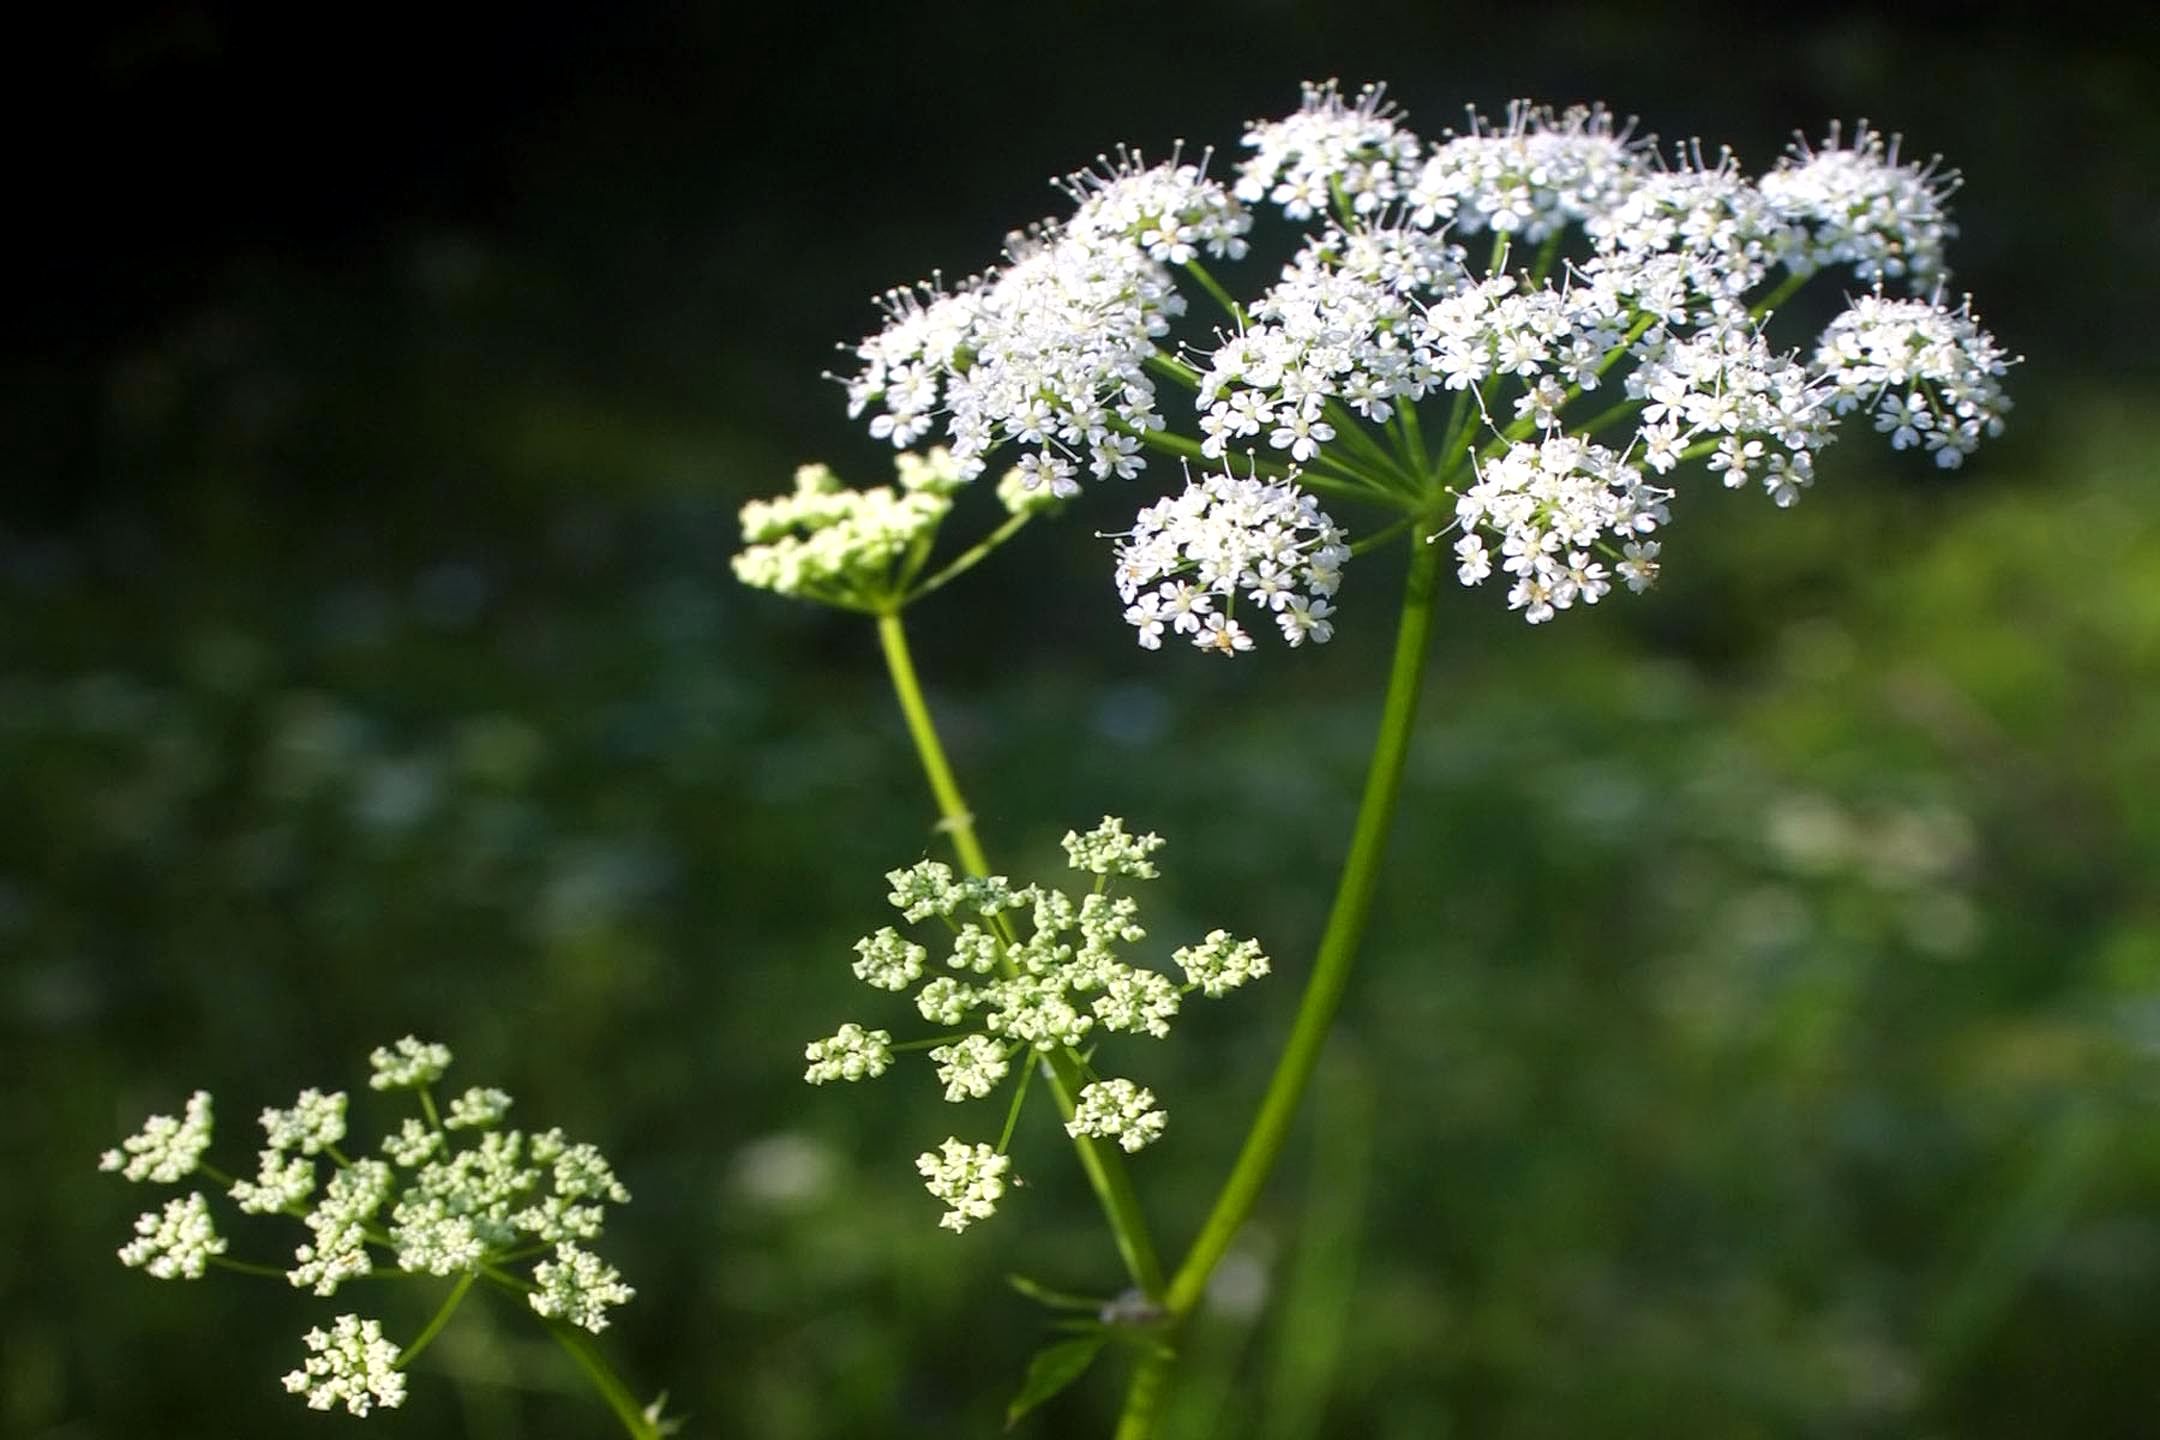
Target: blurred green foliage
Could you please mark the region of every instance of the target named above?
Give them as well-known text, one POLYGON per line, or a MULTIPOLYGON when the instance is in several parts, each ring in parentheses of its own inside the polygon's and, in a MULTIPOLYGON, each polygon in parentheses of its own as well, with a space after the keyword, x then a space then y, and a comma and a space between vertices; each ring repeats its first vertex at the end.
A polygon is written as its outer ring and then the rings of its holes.
MULTIPOLYGON (((883 479, 876 449, 796 416, 839 409, 792 351, 834 337, 830 236, 772 264, 815 322, 697 340, 674 310, 700 283, 671 240, 598 231, 604 156, 564 170, 513 239, 420 225, 335 270, 267 257, 236 263, 95 374, 98 492, 0 529, 0 1155, 0 1436, 283 1435, 344 1423, 298 1414, 275 1384, 326 1303, 237 1276, 159 1285, 111 1259, 147 1194, 93 1172, 97 1152, 198 1085, 219 1095, 227 1166, 246 1165, 249 1115, 307 1085, 358 1085, 368 1047, 412 1030, 454 1046, 461 1076, 604 1146, 635 1193, 607 1247, 641 1295, 604 1339, 627 1373, 711 1436, 992 1434, 1049 1317, 1000 1281, 1008 1271, 1083 1293, 1112 1285, 1117 1265, 1046 1110, 1018 1141, 1026 1189, 964 1238, 938 1231, 909 1160, 950 1127, 927 1084, 808 1090, 800 1044, 863 1009, 847 943, 882 920, 883 870, 934 850, 931 815, 865 625, 738 591, 725 579, 736 504, 781 487, 807 432, 859 479, 883 479)), ((1528 632, 1480 593, 1449 600, 1376 926, 1301 1140, 1194 1329, 1177 1437, 2128 1436, 2151 1434, 2149 1363, 2160 1337, 2160 567, 2154 375, 2077 346, 2106 321, 2075 260, 2104 239, 2013 213, 2038 151, 1952 155, 1995 179, 1968 197, 1987 317, 2028 350, 2011 437, 1950 477, 1849 438, 1796 511, 1707 489, 1684 497, 1660 591, 1528 632)), ((1251 1113, 1317 935, 1374 719, 1391 561, 1353 567, 1336 646, 1227 665, 1133 650, 1107 601, 1105 541, 1130 509, 1104 492, 917 613, 919 657, 994 858, 1021 875, 1055 866, 1055 837, 1110 810, 1169 837, 1155 933, 1223 922, 1269 942, 1279 973, 1147 1057, 1172 1133, 1134 1167, 1165 1242, 1190 1235, 1251 1113)), ((366 1422, 383 1435, 590 1436, 608 1421, 525 1316, 476 1306, 426 1355, 407 1409, 366 1422)), ((938 212, 926 203, 846 265, 889 281, 1030 213, 938 212)), ((1864 28, 1820 40, 1816 84, 1837 100, 1888 93, 1864 28)), ((1041 1435, 1102 1434, 1114 1388, 1097 1375, 1027 1422, 1041 1435)), ((2121 56, 2100 56, 2078 115, 2140 114, 2121 56)), ((1975 72, 1912 103, 1941 113, 1988 75, 2039 94, 2035 60, 1975 72)), ((235 1255, 276 1260, 293 1240, 270 1224, 234 1231, 235 1255)), ((1228 118, 1285 100, 1215 76, 1228 118)), ((384 1290, 393 1335, 416 1329, 431 1302, 384 1290)), ((1564 53, 1579 71, 1622 41, 1594 28, 1564 53)))

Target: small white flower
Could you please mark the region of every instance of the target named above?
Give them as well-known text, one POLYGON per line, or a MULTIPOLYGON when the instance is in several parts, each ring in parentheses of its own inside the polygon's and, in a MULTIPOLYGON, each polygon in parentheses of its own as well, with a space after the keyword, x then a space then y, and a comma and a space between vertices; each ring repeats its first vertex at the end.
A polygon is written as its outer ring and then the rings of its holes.
POLYGON ((1253 644, 1252 638, 1236 620, 1221 614, 1209 614, 1203 629, 1194 635, 1193 644, 1198 648, 1215 652, 1226 656, 1250 650, 1253 644))
POLYGON ((1624 559, 1617 568, 1617 573, 1633 592, 1640 593, 1648 589, 1656 580, 1660 567, 1657 557, 1660 549, 1659 541, 1629 542, 1623 546, 1624 559))

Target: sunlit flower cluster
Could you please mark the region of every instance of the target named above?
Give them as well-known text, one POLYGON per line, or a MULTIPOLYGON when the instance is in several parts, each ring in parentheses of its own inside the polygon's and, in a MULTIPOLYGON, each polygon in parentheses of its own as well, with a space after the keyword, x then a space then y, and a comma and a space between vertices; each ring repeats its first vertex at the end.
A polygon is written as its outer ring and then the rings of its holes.
MULTIPOLYGON (((871 429, 905 446, 943 420, 961 473, 973 474, 995 445, 1017 445, 1023 484, 1072 494, 1082 475, 1132 477, 1152 450, 1247 466, 1246 486, 1290 485, 1428 520, 1474 491, 1482 496, 1445 529, 1466 584, 1484 580, 1494 544, 1538 549, 1513 561, 1510 603, 1534 623, 1608 592, 1612 580, 1650 584, 1684 464, 1789 506, 1808 488, 1844 414, 1863 408, 1898 449, 1926 447, 1948 466, 2001 426, 2004 351, 1970 319, 1927 293, 1944 273, 1955 172, 1901 160, 1898 143, 1865 125, 1800 144, 1758 180, 1729 152, 1694 143, 1662 148, 1596 105, 1553 109, 1520 102, 1427 144, 1374 85, 1348 94, 1333 82, 1307 85, 1295 114, 1250 124, 1229 190, 1188 164, 1147 169, 1129 155, 1069 184, 1077 213, 1012 242, 1009 266, 949 291, 935 285, 890 297, 888 327, 861 345, 850 404, 879 410, 871 429), (1833 267, 1868 283, 1912 286, 1914 298, 1861 297, 1808 348, 1787 348, 1767 332, 1802 279, 1833 267), (1255 217, 1250 205, 1295 228, 1282 268, 1234 291, 1199 262, 1240 257, 1255 217), (1195 298, 1209 305, 1212 321, 1170 333, 1195 298)), ((1221 476, 1145 504, 1119 548, 1118 584, 1126 618, 1149 649, 1173 633, 1225 655, 1253 644, 1226 601, 1250 591, 1294 643, 1323 638, 1336 622, 1327 585, 1276 583, 1304 562, 1272 554, 1232 574, 1203 535, 1200 556, 1166 536, 1199 521, 1221 476)))
POLYGON ((1098 478, 1139 472, 1137 435, 1162 426, 1146 364, 1184 304, 1170 269, 1201 256, 1236 259, 1244 253, 1251 218, 1225 188, 1188 163, 1147 166, 1139 155, 1122 151, 1117 159, 1065 182, 1078 208, 1064 223, 1046 222, 1008 241, 1006 264, 949 290, 936 282, 887 294, 888 325, 856 348, 862 368, 847 385, 851 415, 878 406, 870 431, 902 449, 925 437, 941 415, 960 475, 976 476, 992 446, 1009 441, 1026 448, 1020 466, 1030 488, 1043 484, 1059 496, 1077 493, 1082 468, 1098 478))
POLYGON ((1969 300, 1953 312, 1935 303, 1885 298, 1879 293, 1861 296, 1825 330, 1815 363, 1831 385, 1835 406, 1841 413, 1857 409, 1873 414, 1876 430, 1889 433, 1894 449, 1924 446, 1944 468, 1955 468, 1978 447, 1981 437, 2000 435, 2010 403, 2001 378, 2013 362, 1971 313, 1969 300))
POLYGON ((1788 254, 1787 263, 1796 269, 1848 264, 1862 281, 1908 279, 1925 285, 1943 275, 1945 247, 1957 229, 1947 216, 1946 201, 1960 183, 1956 172, 1942 170, 1939 156, 1924 165, 1899 161, 1900 136, 1885 137, 1862 122, 1846 144, 1839 124, 1832 122, 1819 150, 1803 139, 1761 182, 1762 191, 1783 214, 1803 227, 1807 239, 1788 254))
POLYGON ((1187 636, 1194 646, 1227 656, 1250 649, 1254 641, 1232 612, 1240 597, 1276 623, 1288 645, 1326 642, 1333 634, 1331 602, 1350 554, 1342 536, 1314 498, 1291 482, 1270 482, 1224 473, 1189 481, 1183 493, 1142 509, 1117 551, 1119 589, 1142 648, 1160 648, 1165 632, 1187 636))
POLYGON ((1256 153, 1240 164, 1235 196, 1250 205, 1268 200, 1292 220, 1302 221, 1330 210, 1338 189, 1356 214, 1367 215, 1402 196, 1405 168, 1415 161, 1420 146, 1416 136, 1396 125, 1393 107, 1385 101, 1384 86, 1368 85, 1346 103, 1335 81, 1304 85, 1301 110, 1281 120, 1248 125, 1243 144, 1256 153))
MULTIPOLYGON (((596 1332, 606 1326, 606 1308, 626 1302, 634 1292, 582 1244, 600 1238, 608 1207, 631 1198, 602 1153, 553 1129, 532 1134, 502 1127, 512 1099, 497 1088, 471 1087, 438 1110, 431 1088, 452 1064, 448 1049, 410 1037, 373 1052, 371 1089, 412 1092, 421 1110, 381 1141, 382 1158, 347 1155, 347 1094, 304 1090, 292 1106, 261 1111, 264 1140, 254 1178, 232 1181, 226 1193, 242 1213, 287 1216, 307 1231, 283 1274, 291 1285, 327 1298, 355 1279, 384 1273, 490 1279, 525 1294, 535 1312, 596 1332), (534 1266, 529 1287, 511 1273, 546 1245, 555 1256, 534 1266)), ((306 1337, 311 1356, 284 1383, 317 1410, 340 1404, 356 1415, 401 1403, 406 1361, 374 1321, 348 1315, 306 1337)), ((198 1278, 225 1257, 230 1243, 217 1233, 207 1198, 197 1190, 142 1215, 120 1260, 160 1278, 198 1278)), ((181 1120, 156 1116, 100 1164, 133 1180, 168 1184, 197 1173, 219 1174, 202 1159, 212 1140, 212 1098, 198 1091, 181 1120)))
POLYGON ((1472 235, 1487 230, 1538 244, 1564 228, 1611 212, 1642 180, 1644 143, 1631 140, 1628 125, 1618 125, 1603 107, 1574 106, 1559 112, 1520 101, 1510 104, 1503 121, 1496 125, 1472 113, 1470 134, 1451 137, 1435 148, 1407 193, 1415 224, 1450 224, 1457 234, 1472 235))
MULTIPOLYGON (((1185 982, 1127 959, 1125 949, 1146 939, 1135 898, 1117 892, 1118 880, 1155 878, 1159 836, 1131 833, 1113 816, 1091 831, 1068 833, 1063 842, 1071 867, 1096 882, 1077 896, 1043 885, 1015 886, 1003 877, 962 877, 935 860, 891 872, 889 900, 907 922, 942 921, 942 959, 885 927, 857 944, 856 976, 875 989, 898 992, 918 983, 914 1007, 940 1035, 896 1047, 889 1032, 851 1023, 807 1047, 805 1079, 814 1084, 876 1077, 891 1066, 896 1050, 926 1050, 946 1099, 956 1103, 990 1096, 1016 1074, 1023 1089, 1040 1056, 1081 1064, 1073 1051, 1111 1033, 1166 1037, 1188 994, 1220 997, 1269 971, 1259 944, 1218 930, 1173 954, 1185 982)), ((989 1215, 1012 1176, 1003 1147, 949 1139, 917 1162, 929 1191, 950 1207, 941 1223, 955 1231, 989 1215)), ((1138 1150, 1161 1135, 1166 1118, 1151 1093, 1131 1082, 1087 1073, 1068 1126, 1073 1135, 1113 1139, 1126 1150, 1138 1150)))
POLYGON ((374 1407, 398 1408, 406 1397, 406 1379, 398 1365, 399 1348, 384 1338, 380 1322, 348 1314, 337 1317, 330 1332, 313 1328, 303 1338, 310 1353, 299 1368, 282 1378, 287 1392, 303 1396, 310 1409, 329 1410, 342 1403, 350 1415, 365 1417, 374 1407))
POLYGON ((890 590, 895 564, 931 538, 952 507, 952 495, 965 483, 947 451, 935 449, 922 456, 904 452, 896 457, 898 485, 849 490, 824 464, 805 465, 797 469, 793 494, 746 503, 740 515, 745 546, 733 559, 734 574, 744 583, 783 594, 851 605, 869 605, 890 590))

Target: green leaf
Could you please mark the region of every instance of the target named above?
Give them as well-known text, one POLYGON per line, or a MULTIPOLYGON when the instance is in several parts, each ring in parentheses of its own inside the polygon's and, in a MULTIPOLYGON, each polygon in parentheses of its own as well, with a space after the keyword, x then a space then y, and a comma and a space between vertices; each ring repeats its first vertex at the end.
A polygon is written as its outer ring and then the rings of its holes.
POLYGON ((1039 1350, 1031 1359, 1021 1390, 1008 1407, 1006 1429, 1011 1429, 1027 1413, 1053 1397, 1078 1379, 1088 1370, 1108 1340, 1106 1335, 1098 1334, 1056 1343, 1039 1350))

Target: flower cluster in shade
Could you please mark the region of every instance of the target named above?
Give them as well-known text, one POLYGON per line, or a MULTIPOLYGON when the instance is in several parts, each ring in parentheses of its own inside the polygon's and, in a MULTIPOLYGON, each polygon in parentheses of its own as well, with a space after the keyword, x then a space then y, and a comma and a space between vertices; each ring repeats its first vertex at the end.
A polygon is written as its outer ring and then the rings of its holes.
MULTIPOLYGON (((382 1137, 374 1154, 348 1145, 348 1094, 305 1089, 290 1108, 265 1108, 258 1119, 264 1136, 253 1177, 227 1181, 203 1159, 213 1139, 213 1103, 207 1091, 194 1094, 181 1117, 157 1116, 101 1159, 101 1168, 144 1183, 177 1184, 197 1176, 215 1180, 241 1214, 287 1217, 306 1231, 283 1272, 290 1285, 329 1298, 354 1279, 384 1273, 445 1277, 487 1274, 519 1291, 533 1311, 596 1332, 607 1326, 609 1310, 635 1294, 588 1246, 601 1238, 609 1206, 628 1202, 629 1194, 602 1153, 553 1129, 528 1133, 503 1124, 514 1102, 503 1090, 473 1086, 438 1103, 433 1091, 453 1061, 447 1047, 409 1037, 372 1052, 371 1089, 410 1092, 419 1109, 382 1137), (539 1254, 529 1282, 514 1277, 515 1270, 539 1254)), ((356 1416, 403 1402, 405 1358, 373 1319, 343 1315, 304 1337, 310 1355, 283 1383, 315 1409, 343 1406, 356 1416)), ((135 1238, 118 1252, 123 1263, 164 1279, 198 1279, 229 1250, 203 1191, 195 1188, 137 1219, 135 1238)))
MULTIPOLYGON (((1095 879, 1078 896, 1041 884, 1016 886, 1003 876, 966 877, 930 860, 889 874, 890 901, 908 925, 936 923, 940 955, 891 926, 857 942, 854 976, 875 990, 913 992, 915 1009, 938 1033, 918 1044, 896 1047, 891 1032, 851 1022, 807 1046, 805 1079, 813 1084, 876 1078, 892 1067, 901 1049, 924 1049, 948 1102, 987 1098, 1011 1081, 1023 1096, 1031 1065, 1041 1056, 1068 1055, 1110 1033, 1166 1037, 1189 994, 1218 998, 1269 971, 1261 946, 1219 930, 1171 953, 1182 980, 1127 959, 1126 949, 1145 939, 1134 897, 1121 893, 1121 882, 1155 878, 1159 836, 1130 834, 1120 819, 1107 817, 1090 833, 1068 832, 1063 843, 1071 869, 1095 879)), ((940 1224, 956 1232, 991 1214, 1012 1177, 1004 1145, 949 1138, 916 1162, 928 1191, 948 1207, 940 1224)), ((1125 1078, 1095 1076, 1089 1069, 1065 1127, 1071 1136, 1112 1141, 1135 1152, 1161 1136, 1167 1119, 1151 1091, 1125 1078)))
MULTIPOLYGON (((1027 479, 1070 492, 1083 471, 1100 478, 1137 474, 1155 450, 1214 460, 1251 452, 1254 477, 1283 481, 1300 465, 1305 486, 1428 516, 1460 498, 1447 529, 1466 586, 1505 574, 1509 605, 1532 622, 1654 577, 1684 463, 1789 506, 1814 482, 1817 457, 1853 410, 1864 411, 1898 448, 1923 447, 1953 466, 2002 423, 2007 356, 1964 305, 1943 299, 1956 172, 1904 158, 1899 141, 1864 124, 1797 144, 1756 178, 1728 151, 1661 147, 1600 107, 1546 108, 1523 102, 1428 141, 1372 86, 1351 96, 1332 83, 1308 86, 1296 113, 1247 127, 1246 156, 1224 186, 1187 162, 1148 168, 1134 155, 1068 184, 1077 209, 1013 242, 1008 266, 952 287, 936 284, 888 296, 888 325, 859 345, 850 406, 902 446, 942 425, 963 471, 1006 442, 1020 448, 1027 479), (1867 285, 1809 346, 1781 349, 1766 333, 1783 295, 1819 271, 1867 285), (1294 226, 1287 262, 1234 299, 1205 263, 1239 258, 1262 214, 1294 226), (1202 297, 1220 310, 1211 337, 1170 326, 1202 297)), ((1118 584, 1144 645, 1175 629, 1227 654, 1243 648, 1221 609, 1156 613, 1181 593, 1131 585, 1122 546, 1118 584)), ((1293 640, 1320 637, 1291 606, 1265 601, 1293 640)))
POLYGON ((1341 533, 1314 498, 1290 481, 1273 482, 1224 472, 1191 479, 1180 494, 1143 508, 1117 550, 1117 584, 1142 648, 1160 648, 1165 631, 1189 637, 1194 646, 1226 656, 1251 649, 1253 639, 1232 613, 1241 597, 1278 626, 1287 644, 1324 643, 1333 636, 1331 603, 1350 553, 1341 533))
MULTIPOLYGON (((895 456, 896 485, 850 489, 824 464, 800 466, 790 494, 747 502, 740 515, 744 546, 732 559, 733 570, 741 582, 784 595, 869 611, 898 598, 927 558, 956 495, 970 482, 947 448, 935 447, 924 453, 903 452, 895 456)), ((1036 512, 1056 502, 1049 492, 1029 489, 1016 469, 997 486, 997 496, 1010 515, 1036 512)))

